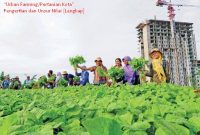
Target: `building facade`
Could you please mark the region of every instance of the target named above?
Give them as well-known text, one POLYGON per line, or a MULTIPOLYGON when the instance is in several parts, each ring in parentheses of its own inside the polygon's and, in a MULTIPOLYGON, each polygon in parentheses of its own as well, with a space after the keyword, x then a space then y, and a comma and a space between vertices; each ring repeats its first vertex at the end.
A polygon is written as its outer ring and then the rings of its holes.
POLYGON ((200 74, 199 76, 200 70, 200 60, 197 60, 197 64, 198 72, 198 78, 197 82, 198 84, 198 88, 200 88, 200 74))
POLYGON ((169 21, 157 20, 147 20, 141 23, 136 27, 138 32, 138 42, 140 47, 141 56, 146 59, 150 61, 149 56, 150 51, 154 48, 157 48, 163 53, 164 59, 170 63, 170 82, 176 84, 178 84, 184 86, 189 86, 194 85, 194 82, 198 80, 197 75, 196 77, 197 67, 197 52, 196 48, 195 37, 193 33, 193 23, 181 22, 175 22, 175 32, 174 34, 175 38, 172 38, 171 26, 169 21))

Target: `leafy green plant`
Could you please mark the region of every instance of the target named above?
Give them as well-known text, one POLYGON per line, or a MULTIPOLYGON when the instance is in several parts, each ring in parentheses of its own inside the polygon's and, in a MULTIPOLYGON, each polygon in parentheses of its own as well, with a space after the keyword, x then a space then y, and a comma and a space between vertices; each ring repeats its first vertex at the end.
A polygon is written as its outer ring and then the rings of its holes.
POLYGON ((21 87, 21 83, 18 81, 14 79, 12 80, 11 81, 9 88, 12 89, 20 89, 21 87))
POLYGON ((124 70, 121 68, 111 67, 108 71, 109 78, 110 77, 112 78, 116 81, 120 79, 124 76, 124 70))
POLYGON ((55 74, 51 75, 48 79, 47 82, 54 82, 56 79, 56 75, 55 74))
POLYGON ((4 72, 1 72, 0 79, 0 81, 3 81, 5 79, 4 72))
POLYGON ((76 68, 78 64, 82 64, 86 62, 83 56, 80 56, 78 55, 74 57, 70 57, 69 60, 69 61, 72 66, 76 68))
POLYGON ((73 81, 76 82, 80 82, 80 77, 78 76, 74 76, 73 81))
POLYGON ((57 86, 60 87, 66 87, 68 85, 68 81, 66 80, 62 77, 58 82, 57 86))
POLYGON ((91 135, 101 135, 99 134, 106 135, 122 135, 122 131, 119 129, 121 128, 119 123, 117 121, 110 119, 102 117, 86 120, 84 123, 84 125, 91 135))
POLYGON ((98 66, 96 69, 97 72, 100 77, 104 77, 108 76, 107 72, 105 70, 104 71, 102 67, 98 66))
POLYGON ((131 66, 133 70, 138 72, 140 77, 140 83, 142 83, 146 82, 145 74, 144 70, 143 70, 145 66, 148 62, 148 61, 143 58, 133 58, 132 61, 129 62, 129 63, 131 66))
POLYGON ((155 124, 157 128, 155 135, 162 135, 162 134, 166 135, 164 134, 169 135, 181 135, 179 134, 184 135, 190 135, 190 130, 185 127, 184 126, 172 123, 162 120, 156 120, 155 124))
POLYGON ((40 87, 42 87, 46 85, 47 81, 47 77, 46 76, 42 76, 38 79, 38 83, 40 87))
POLYGON ((138 71, 143 68, 144 68, 145 64, 146 64, 149 62, 143 58, 133 58, 132 61, 129 62, 129 63, 133 69, 134 71, 138 71))

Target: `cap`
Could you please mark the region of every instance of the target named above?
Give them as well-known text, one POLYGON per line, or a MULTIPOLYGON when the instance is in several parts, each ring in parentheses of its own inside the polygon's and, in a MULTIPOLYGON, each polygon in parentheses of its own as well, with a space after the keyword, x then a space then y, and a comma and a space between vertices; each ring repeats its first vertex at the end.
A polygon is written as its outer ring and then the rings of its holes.
POLYGON ((97 57, 95 60, 95 62, 98 61, 102 61, 101 57, 97 57))

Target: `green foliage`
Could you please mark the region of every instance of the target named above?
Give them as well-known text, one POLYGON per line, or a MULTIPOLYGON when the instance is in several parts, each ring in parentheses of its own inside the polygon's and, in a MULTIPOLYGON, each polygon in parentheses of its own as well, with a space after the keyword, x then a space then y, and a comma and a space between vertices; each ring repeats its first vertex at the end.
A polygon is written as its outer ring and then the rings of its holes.
POLYGON ((56 79, 56 75, 54 74, 50 76, 47 81, 50 82, 54 82, 56 79))
POLYGON ((86 62, 83 56, 80 56, 78 55, 74 57, 70 57, 69 59, 70 65, 71 65, 76 68, 76 67, 78 64, 82 64, 86 62))
POLYGON ((25 89, 20 91, 4 90, 0 90, 0 130, 2 135, 29 134, 49 135, 54 134, 65 135, 63 134, 78 135, 126 135, 194 135, 200 133, 200 98, 193 91, 192 87, 185 87, 169 84, 164 84, 158 85, 153 83, 134 86, 127 85, 113 86, 109 87, 104 85, 96 87, 92 85, 72 87, 62 87, 51 90, 27 90, 25 89))
POLYGON ((98 66, 96 69, 97 72, 100 77, 104 77, 108 76, 107 73, 102 67, 98 66))
POLYGON ((84 122, 84 125, 88 132, 92 135, 122 135, 122 131, 121 133, 119 122, 118 124, 117 121, 110 119, 102 117, 96 117, 98 118, 90 119, 86 120, 86 122, 84 122))
POLYGON ((9 88, 12 89, 20 89, 21 87, 21 86, 20 82, 14 79, 15 80, 12 80, 10 85, 9 88))
POLYGON ((200 69, 198 69, 197 75, 200 75, 200 69))
POLYGON ((4 72, 1 72, 0 77, 0 81, 3 81, 5 79, 4 72))
POLYGON ((194 116, 190 118, 188 122, 190 122, 188 124, 191 129, 196 133, 200 131, 200 115, 198 116, 194 116))
POLYGON ((17 81, 14 81, 13 87, 15 88, 19 86, 21 84, 17 81))
POLYGON ((66 80, 62 77, 58 82, 57 86, 60 87, 66 87, 68 85, 68 81, 66 80))
POLYGON ((80 77, 78 76, 74 76, 73 81, 76 82, 80 82, 80 77))
POLYGON ((47 81, 47 77, 45 76, 41 76, 38 80, 39 87, 42 87, 46 85, 47 81))
POLYGON ((179 134, 184 135, 190 135, 190 130, 185 127, 181 125, 176 124, 167 122, 167 121, 162 120, 158 120, 154 123, 156 123, 156 127, 158 127, 156 131, 155 135, 181 135, 179 134))
POLYGON ((121 68, 111 67, 108 71, 108 75, 116 81, 117 80, 121 79, 124 75, 124 70, 121 68))
POLYGON ((134 71, 138 71, 144 67, 146 63, 147 65, 148 61, 143 58, 133 58, 132 61, 129 62, 129 63, 134 70, 134 71))
POLYGON ((31 81, 30 85, 31 89, 39 89, 40 87, 40 86, 38 82, 39 81, 31 81))

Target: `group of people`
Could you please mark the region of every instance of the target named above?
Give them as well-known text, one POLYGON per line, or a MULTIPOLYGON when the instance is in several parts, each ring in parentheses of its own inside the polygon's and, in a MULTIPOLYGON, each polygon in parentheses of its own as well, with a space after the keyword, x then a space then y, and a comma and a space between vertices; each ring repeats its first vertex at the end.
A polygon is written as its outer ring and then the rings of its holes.
POLYGON ((47 88, 51 88, 58 87, 60 86, 60 82, 62 81, 62 86, 74 86, 81 85, 83 86, 87 84, 88 82, 89 84, 89 72, 85 71, 84 70, 80 73, 77 72, 77 69, 75 69, 75 75, 71 74, 66 71, 60 72, 57 73, 57 75, 53 74, 53 71, 51 70, 49 70, 47 83, 46 86, 47 88), (76 78, 77 76, 78 80, 74 78, 76 78), (80 77, 81 79, 78 78, 80 77), (53 79, 48 79, 51 78, 53 79))
MULTIPOLYGON (((126 56, 121 60, 120 58, 116 58, 114 67, 116 68, 120 68, 124 70, 124 76, 121 78, 117 80, 117 83, 123 82, 121 83, 127 83, 133 85, 139 84, 139 76, 138 72, 134 71, 130 65, 129 66, 129 61, 131 61, 131 57, 130 56, 126 56), (124 66, 122 66, 122 61, 124 64, 124 66)), ((107 84, 111 83, 111 82, 108 76, 100 76, 98 72, 98 68, 100 68, 105 72, 107 72, 107 68, 103 65, 103 62, 101 58, 99 57, 98 56, 95 60, 95 66, 90 67, 80 66, 78 65, 76 66, 82 70, 82 72, 87 71, 85 72, 90 71, 94 73, 94 79, 93 84, 96 85, 104 84, 109 83, 107 84)))
POLYGON ((21 89, 22 85, 20 80, 18 76, 17 75, 14 79, 13 77, 11 80, 9 75, 6 75, 2 81, 0 85, 0 88, 5 89, 9 89, 7 88, 12 89, 21 89))
MULTIPOLYGON (((89 67, 77 65, 75 69, 74 67, 75 75, 68 73, 67 71, 59 72, 55 75, 52 70, 49 70, 48 74, 47 75, 47 80, 44 86, 44 87, 49 88, 53 88, 60 85, 58 85, 61 80, 62 80, 64 84, 63 83, 64 86, 83 85, 83 86, 89 83, 89 71, 93 72, 94 74, 93 84, 96 85, 106 84, 110 85, 112 83, 111 79, 107 76, 101 76, 98 71, 99 68, 105 72, 107 72, 107 69, 105 65, 104 67, 103 61, 101 57, 97 57, 94 62, 95 62, 95 66, 89 67), (77 72, 79 71, 76 69, 81 69, 81 72, 77 72), (80 79, 75 79, 76 77, 80 77, 80 79)), ((152 78, 152 81, 159 83, 165 82, 169 82, 168 75, 168 64, 162 60, 162 53, 157 49, 153 49, 150 54, 150 58, 152 59, 149 67, 149 71, 145 72, 145 75, 152 78)), ((124 58, 120 59, 121 58, 116 58, 114 68, 119 68, 124 70, 124 76, 118 79, 116 83, 126 83, 130 85, 135 85, 140 84, 140 77, 138 71, 134 71, 134 70, 129 63, 131 61, 131 57, 129 56, 125 56, 124 58)), ((2 82, 0 86, 4 89, 10 88, 13 89, 20 89, 22 86, 27 88, 29 87, 31 82, 34 78, 35 77, 31 78, 28 75, 27 78, 22 85, 21 81, 20 83, 19 77, 12 79, 9 78, 8 74, 2 82)))

